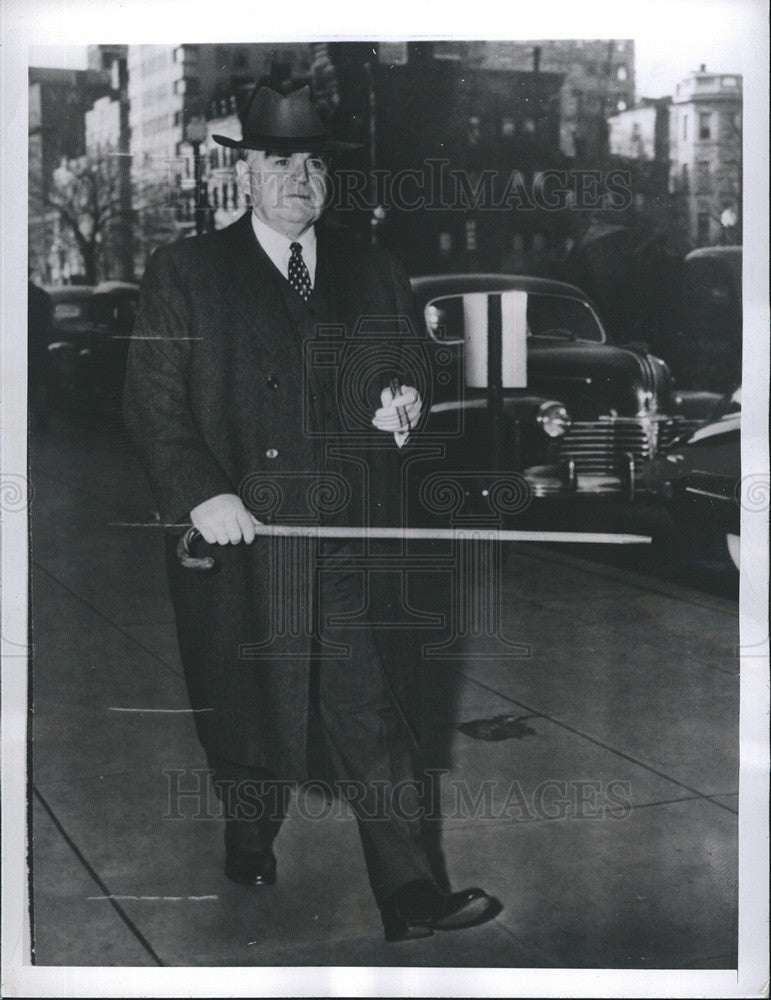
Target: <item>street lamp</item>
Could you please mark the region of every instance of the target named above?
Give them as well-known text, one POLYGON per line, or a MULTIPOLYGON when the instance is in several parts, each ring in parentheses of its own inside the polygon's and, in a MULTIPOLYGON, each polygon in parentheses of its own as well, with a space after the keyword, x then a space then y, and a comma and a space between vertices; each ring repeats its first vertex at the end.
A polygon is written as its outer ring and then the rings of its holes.
POLYGON ((738 221, 738 212, 732 207, 728 207, 721 213, 720 220, 722 228, 723 243, 735 241, 736 228, 738 221))
POLYGON ((200 147, 207 137, 206 122, 202 116, 193 116, 188 121, 185 128, 185 139, 192 146, 194 163, 194 214, 196 233, 200 235, 206 230, 207 210, 207 197, 206 186, 202 177, 200 158, 200 147))

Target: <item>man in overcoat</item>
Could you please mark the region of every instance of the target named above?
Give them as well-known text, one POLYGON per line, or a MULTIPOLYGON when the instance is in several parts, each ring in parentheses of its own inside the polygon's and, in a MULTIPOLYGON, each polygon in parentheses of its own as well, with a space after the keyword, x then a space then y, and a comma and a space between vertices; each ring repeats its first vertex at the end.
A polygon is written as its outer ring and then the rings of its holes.
POLYGON ((390 344, 409 328, 412 305, 409 281, 396 259, 320 222, 327 192, 326 154, 335 147, 310 102, 308 87, 284 97, 263 86, 251 100, 240 141, 219 135, 216 141, 245 151, 236 172, 252 209, 224 230, 182 240, 154 252, 147 266, 127 371, 124 414, 144 463, 164 526, 169 580, 183 665, 196 724, 225 812, 226 875, 241 884, 270 885, 277 879, 273 844, 287 806, 287 787, 307 777, 308 709, 317 711, 330 759, 356 813, 370 880, 388 940, 402 940, 482 922, 492 916, 492 900, 479 888, 452 893, 438 884, 429 863, 418 809, 410 798, 417 733, 415 705, 416 649, 405 630, 391 627, 344 628, 333 618, 365 611, 371 623, 387 622, 399 595, 384 585, 365 587, 360 573, 345 568, 357 551, 354 542, 254 537, 258 524, 398 525, 400 466, 422 409, 418 389, 398 383, 399 395, 387 388, 399 374, 390 344), (363 317, 376 317, 379 334, 366 336, 364 372, 343 391, 333 352, 327 366, 312 362, 311 346, 333 330, 348 346, 363 317), (180 527, 192 522, 218 561, 218 573, 200 575, 182 567, 175 556, 180 527), (356 443, 352 453, 333 446, 352 432, 356 443), (387 793, 399 788, 399 809, 387 793))

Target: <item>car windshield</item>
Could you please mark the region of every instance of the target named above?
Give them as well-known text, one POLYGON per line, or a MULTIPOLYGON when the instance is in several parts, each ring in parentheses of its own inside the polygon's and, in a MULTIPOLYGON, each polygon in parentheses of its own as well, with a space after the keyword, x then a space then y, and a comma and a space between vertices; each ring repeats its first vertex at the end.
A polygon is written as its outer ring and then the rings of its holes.
POLYGON ((515 332, 525 330, 527 337, 539 337, 570 341, 575 340, 603 342, 605 338, 596 315, 584 300, 567 295, 517 290, 498 292, 470 292, 431 300, 425 308, 425 320, 428 331, 432 338, 456 343, 468 338, 475 330, 479 333, 486 329, 488 302, 496 298, 500 299, 504 329, 515 332))
POLYGON ((588 304, 579 299, 563 296, 534 293, 529 293, 527 304, 527 336, 549 337, 568 340, 585 340, 602 342, 603 337, 602 331, 594 314, 588 304))
POLYGON ((65 301, 56 303, 54 307, 53 314, 54 321, 61 321, 85 319, 87 314, 87 299, 79 299, 74 301, 65 301))

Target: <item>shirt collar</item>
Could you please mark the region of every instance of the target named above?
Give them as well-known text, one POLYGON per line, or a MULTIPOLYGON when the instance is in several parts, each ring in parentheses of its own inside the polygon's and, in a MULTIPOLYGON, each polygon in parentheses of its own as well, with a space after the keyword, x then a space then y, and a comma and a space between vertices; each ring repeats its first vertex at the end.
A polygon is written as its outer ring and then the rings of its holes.
POLYGON ((317 246, 315 227, 311 226, 303 235, 295 239, 286 236, 273 229, 251 212, 251 220, 254 233, 262 248, 284 277, 288 277, 288 265, 291 252, 290 248, 292 243, 297 242, 301 244, 303 259, 309 272, 312 287, 315 281, 317 246))

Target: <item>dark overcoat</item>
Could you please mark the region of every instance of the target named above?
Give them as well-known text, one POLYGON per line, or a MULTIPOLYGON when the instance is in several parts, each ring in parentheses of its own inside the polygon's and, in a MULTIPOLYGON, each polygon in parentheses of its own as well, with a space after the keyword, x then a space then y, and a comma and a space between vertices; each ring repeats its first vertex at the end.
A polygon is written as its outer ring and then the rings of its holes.
MULTIPOLYGON (((324 303, 314 320, 261 249, 247 214, 227 228, 160 248, 151 257, 143 279, 138 317, 129 353, 124 406, 124 418, 142 457, 163 525, 188 523, 191 509, 217 494, 237 493, 260 521, 315 523, 330 493, 350 495, 347 519, 363 524, 399 524, 401 515, 400 475, 409 447, 398 449, 392 435, 376 431, 368 424, 390 375, 400 370, 394 345, 410 332, 412 297, 408 279, 398 262, 386 251, 368 247, 344 232, 318 224, 317 290, 324 303), (327 462, 329 439, 319 429, 331 384, 340 388, 340 364, 352 374, 336 403, 351 427, 352 458, 327 462), (332 469, 331 486, 313 485, 316 472, 332 469)), ((305 775, 307 714, 317 543, 258 538, 252 545, 210 546, 221 567, 212 576, 181 569, 173 555, 180 529, 166 530, 167 563, 183 666, 200 739, 208 755, 270 770, 293 781, 305 775)), ((416 733, 416 644, 409 631, 387 626, 374 632, 388 682, 412 730, 416 733)), ((399 602, 399 573, 384 573, 370 592, 369 618, 375 622, 393 621, 394 602, 399 602)))

